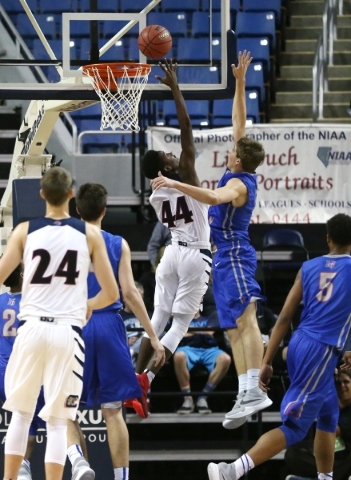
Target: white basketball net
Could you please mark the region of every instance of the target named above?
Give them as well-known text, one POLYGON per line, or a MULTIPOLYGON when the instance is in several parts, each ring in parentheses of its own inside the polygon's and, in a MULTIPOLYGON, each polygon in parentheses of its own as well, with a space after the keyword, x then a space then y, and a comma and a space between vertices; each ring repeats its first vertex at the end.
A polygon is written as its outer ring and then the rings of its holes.
POLYGON ((113 130, 125 130, 138 132, 140 128, 138 124, 138 108, 142 92, 148 80, 149 68, 145 74, 145 67, 139 66, 136 63, 133 67, 133 75, 128 74, 129 67, 125 65, 118 65, 119 71, 123 70, 122 76, 116 76, 113 71, 117 66, 106 66, 106 74, 103 79, 97 67, 90 67, 84 70, 84 74, 88 75, 96 92, 100 98, 102 107, 101 130, 109 128, 113 130))

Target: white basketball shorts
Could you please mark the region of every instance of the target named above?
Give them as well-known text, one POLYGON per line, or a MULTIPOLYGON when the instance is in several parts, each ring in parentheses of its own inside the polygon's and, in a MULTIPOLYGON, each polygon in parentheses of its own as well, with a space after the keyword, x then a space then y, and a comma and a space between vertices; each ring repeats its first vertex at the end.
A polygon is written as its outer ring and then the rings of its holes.
POLYGON ((156 270, 155 305, 170 313, 194 314, 199 310, 203 296, 206 292, 208 285, 212 262, 210 251, 171 244, 167 246, 161 261, 156 270))
POLYGON ((71 325, 61 324, 53 324, 35 320, 29 320, 19 328, 18 332, 5 374, 5 393, 7 399, 2 408, 11 411, 20 411, 34 413, 41 386, 44 386, 45 405, 38 414, 45 422, 52 416, 58 418, 75 420, 81 395, 84 358, 84 343, 78 331, 74 330, 71 325))

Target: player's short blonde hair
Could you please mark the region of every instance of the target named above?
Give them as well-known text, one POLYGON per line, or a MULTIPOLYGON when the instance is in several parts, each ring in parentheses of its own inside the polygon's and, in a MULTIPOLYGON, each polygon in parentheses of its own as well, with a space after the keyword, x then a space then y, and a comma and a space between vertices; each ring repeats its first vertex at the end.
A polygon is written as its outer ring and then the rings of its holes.
POLYGON ((53 167, 45 173, 41 179, 40 184, 45 198, 48 203, 54 206, 60 206, 67 200, 68 196, 73 184, 73 180, 70 172, 62 167, 53 167))
POLYGON ((247 137, 243 137, 237 142, 236 147, 236 156, 241 159, 243 170, 247 172, 253 173, 256 169, 263 161, 265 157, 265 152, 263 146, 258 142, 252 139, 247 137))

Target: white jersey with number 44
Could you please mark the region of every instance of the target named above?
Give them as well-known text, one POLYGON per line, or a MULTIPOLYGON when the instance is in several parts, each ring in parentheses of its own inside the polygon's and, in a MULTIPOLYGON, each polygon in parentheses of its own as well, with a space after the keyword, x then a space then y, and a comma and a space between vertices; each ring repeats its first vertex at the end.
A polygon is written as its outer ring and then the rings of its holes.
POLYGON ((173 242, 184 242, 189 246, 210 249, 210 228, 208 222, 208 205, 200 202, 182 193, 175 189, 171 189, 166 186, 154 191, 150 197, 150 202, 155 211, 158 218, 161 222, 170 229, 173 242))

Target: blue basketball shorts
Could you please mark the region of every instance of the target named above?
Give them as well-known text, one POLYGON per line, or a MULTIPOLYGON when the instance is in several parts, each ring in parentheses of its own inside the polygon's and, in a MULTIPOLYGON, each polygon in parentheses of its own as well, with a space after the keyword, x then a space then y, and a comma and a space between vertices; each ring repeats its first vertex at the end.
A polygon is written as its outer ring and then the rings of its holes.
POLYGON ((187 367, 190 372, 196 365, 203 365, 209 373, 214 369, 218 356, 224 353, 219 347, 199 348, 188 346, 184 346, 178 348, 175 352, 184 352, 187 357, 187 367))
MULTIPOLYGON (((38 414, 44 406, 45 404, 43 388, 41 388, 37 403, 35 410, 34 416, 29 429, 29 435, 36 436, 38 428, 46 428, 46 422, 38 416, 38 414)), ((5 403, 6 398, 5 394, 4 381, 6 368, 0 368, 0 400, 5 403)))
POLYGON ((338 401, 334 381, 334 373, 340 353, 336 348, 318 341, 298 329, 293 335, 288 347, 287 362, 290 381, 290 386, 285 395, 281 404, 281 417, 283 422, 283 431, 287 439, 288 446, 294 443, 289 436, 289 429, 284 427, 292 424, 300 431, 307 433, 313 422, 317 419, 317 428, 329 432, 336 432, 339 410, 338 401))
POLYGON ((213 290, 221 328, 237 328, 236 320, 243 314, 249 304, 256 299, 261 300, 265 299, 261 295, 260 287, 255 278, 257 264, 256 253, 255 249, 249 244, 245 244, 235 248, 223 249, 219 249, 215 254, 212 265, 213 290))
POLYGON ((124 323, 120 315, 116 312, 105 312, 100 314, 93 314, 91 318, 83 329, 83 337, 85 344, 85 360, 83 378, 83 386, 82 401, 87 403, 88 406, 93 406, 96 402, 99 404, 111 402, 124 401, 131 398, 137 398, 141 396, 142 392, 133 367, 124 323))

